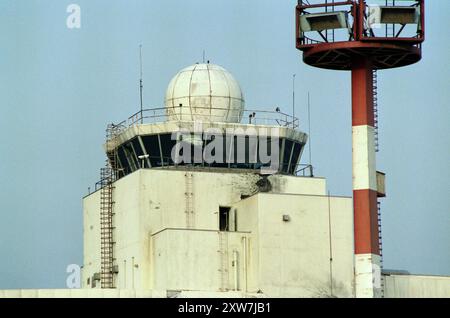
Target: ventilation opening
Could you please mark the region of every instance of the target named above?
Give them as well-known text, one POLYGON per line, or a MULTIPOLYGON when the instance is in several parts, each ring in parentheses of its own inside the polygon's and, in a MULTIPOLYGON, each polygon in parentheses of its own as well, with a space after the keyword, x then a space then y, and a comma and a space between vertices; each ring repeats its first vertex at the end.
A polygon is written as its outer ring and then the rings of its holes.
POLYGON ((230 207, 219 207, 219 227, 220 231, 229 231, 229 221, 230 207))

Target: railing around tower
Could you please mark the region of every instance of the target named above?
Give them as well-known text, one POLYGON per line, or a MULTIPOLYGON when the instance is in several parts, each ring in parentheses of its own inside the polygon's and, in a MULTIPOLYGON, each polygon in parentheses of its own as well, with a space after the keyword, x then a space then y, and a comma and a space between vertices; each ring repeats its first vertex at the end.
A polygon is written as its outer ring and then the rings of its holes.
MULTIPOLYGON (((233 109, 202 107, 193 108, 194 114, 192 115, 183 107, 162 107, 158 108, 144 109, 130 116, 128 119, 113 125, 117 131, 123 131, 130 127, 143 124, 152 124, 161 123, 169 121, 200 121, 215 123, 224 123, 223 118, 227 119, 226 123, 232 124, 237 123, 242 124, 275 126, 295 129, 299 127, 299 119, 289 114, 284 113, 277 107, 275 111, 259 110, 246 110, 239 112, 233 109), (234 119, 229 114, 236 114, 234 119)), ((160 169, 171 169, 175 168, 188 170, 200 167, 208 169, 227 168, 247 170, 256 170, 267 166, 260 163, 229 163, 219 164, 215 163, 211 164, 204 162, 192 164, 174 164, 173 158, 164 156, 158 153, 157 155, 150 155, 144 160, 139 159, 135 153, 133 156, 133 165, 116 169, 118 179, 139 169, 155 168, 160 169)), ((310 165, 298 164, 293 162, 285 163, 280 161, 280 172, 292 175, 307 177, 313 177, 313 167, 310 165)), ((105 181, 102 179, 95 184, 94 190, 96 191, 102 188, 105 181)))
POLYGON ((297 48, 302 48, 319 44, 342 42, 363 41, 408 42, 420 46, 424 39, 425 30, 424 11, 424 0, 369 0, 365 1, 349 0, 300 0, 296 9, 296 34, 297 48))
POLYGON ((265 125, 286 127, 295 129, 299 127, 299 119, 278 109, 274 111, 245 109, 242 114, 234 109, 214 107, 194 107, 188 112, 186 107, 174 106, 176 107, 163 107, 147 109, 137 112, 129 117, 123 124, 130 126, 142 124, 147 124, 164 122, 173 120, 184 121, 222 122, 261 125, 265 125))

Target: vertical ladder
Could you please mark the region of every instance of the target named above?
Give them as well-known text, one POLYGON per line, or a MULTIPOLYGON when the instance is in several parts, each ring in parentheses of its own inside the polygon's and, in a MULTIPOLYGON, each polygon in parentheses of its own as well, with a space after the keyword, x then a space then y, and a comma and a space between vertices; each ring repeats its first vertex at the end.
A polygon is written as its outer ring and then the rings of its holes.
MULTIPOLYGON (((100 225, 101 253, 101 288, 114 288, 114 243, 113 232, 114 228, 113 221, 114 211, 114 203, 113 198, 114 182, 117 176, 117 151, 116 149, 111 153, 109 154, 104 168, 101 169, 100 212, 100 225)), ((106 135, 106 140, 107 144, 114 140, 115 137, 118 132, 117 126, 111 124, 107 126, 106 135)))
MULTIPOLYGON (((373 100, 374 122, 374 126, 375 132, 374 136, 375 142, 375 151, 379 153, 379 117, 378 110, 379 112, 378 103, 378 79, 377 70, 373 70, 373 100)), ((380 255, 380 282, 381 286, 380 297, 384 299, 384 278, 382 274, 383 264, 383 260, 382 237, 382 231, 381 208, 381 202, 377 200, 377 216, 378 230, 379 238, 378 236, 379 242, 378 240, 380 255)))
POLYGON ((384 278, 382 274, 383 266, 383 257, 382 238, 382 227, 381 208, 381 202, 377 201, 377 211, 378 218, 377 216, 378 222, 378 226, 379 240, 378 245, 379 243, 380 259, 380 270, 381 278, 380 276, 381 290, 381 298, 384 298, 384 278))
POLYGON ((188 171, 185 175, 185 205, 186 223, 186 227, 189 228, 194 228, 195 224, 194 223, 195 219, 194 212, 194 194, 193 177, 193 173, 189 172, 188 171))
POLYGON ((375 151, 379 153, 379 117, 378 110, 379 112, 378 105, 378 79, 377 70, 373 70, 373 93, 372 91, 373 97, 373 103, 374 119, 374 123, 375 135, 374 133, 375 141, 375 151))
POLYGON ((220 267, 219 271, 220 275, 220 291, 224 292, 229 290, 229 271, 228 260, 229 262, 228 255, 228 232, 222 231, 220 231, 219 234, 219 250, 218 250, 220 262, 220 267))

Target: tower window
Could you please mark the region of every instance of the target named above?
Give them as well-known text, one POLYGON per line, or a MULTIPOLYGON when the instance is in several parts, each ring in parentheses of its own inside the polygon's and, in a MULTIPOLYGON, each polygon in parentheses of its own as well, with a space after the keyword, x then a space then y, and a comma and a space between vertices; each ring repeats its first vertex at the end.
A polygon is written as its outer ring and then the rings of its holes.
POLYGON ((229 219, 230 207, 219 207, 219 227, 220 231, 229 231, 229 219))

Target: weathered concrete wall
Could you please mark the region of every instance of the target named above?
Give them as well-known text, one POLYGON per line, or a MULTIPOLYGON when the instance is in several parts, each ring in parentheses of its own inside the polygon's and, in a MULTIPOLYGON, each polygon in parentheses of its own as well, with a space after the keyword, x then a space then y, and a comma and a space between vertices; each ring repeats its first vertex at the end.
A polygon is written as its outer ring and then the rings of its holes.
MULTIPOLYGON (((219 206, 230 207, 241 201, 243 196, 250 196, 258 192, 257 182, 262 178, 256 174, 246 173, 214 172, 148 169, 138 171, 116 182, 113 198, 115 202, 114 233, 116 262, 120 271, 115 277, 117 287, 123 289, 161 289, 218 290, 225 287, 216 280, 219 276, 217 267, 218 255, 217 241, 219 226, 219 206), (178 268, 186 256, 187 268, 178 268), (201 266, 193 266, 202 259, 209 261, 201 266), (170 229, 189 229, 198 231, 171 231, 170 229), (161 255, 155 258, 155 247, 161 255), (173 268, 171 275, 167 274, 167 268, 173 268), (183 277, 177 275, 176 270, 183 272, 183 277), (185 212, 192 208, 192 213, 185 212)), ((84 261, 82 284, 83 288, 92 288, 92 275, 100 271, 100 225, 99 220, 100 190, 84 198, 84 261), (91 277, 91 284, 86 283, 91 277)), ((316 178, 300 178, 289 176, 275 175, 269 177, 274 197, 279 197, 279 201, 285 201, 284 206, 289 206, 293 203, 290 196, 279 195, 280 193, 324 195, 326 190, 325 179, 316 178)), ((254 248, 259 238, 254 235, 247 235, 246 240, 247 250, 246 284, 248 292, 257 292, 260 288, 258 282, 260 278, 255 270, 259 263, 259 250, 254 248)), ((258 224, 260 214, 255 214, 251 222, 258 224)), ((238 253, 243 256, 242 243, 240 237, 238 253)), ((232 262, 232 249, 228 253, 228 262, 232 262)), ((242 277, 244 269, 240 268, 238 274, 242 277)), ((230 277, 229 286, 233 286, 234 280, 230 277)), ((235 234, 229 234, 230 244, 235 234)), ((271 198, 266 206, 273 206, 271 198)), ((269 265, 270 254, 265 262, 269 265)), ((314 222, 313 218, 304 222, 314 222)), ((98 281, 96 288, 101 287, 98 281)), ((238 217, 237 224, 242 221, 238 217)), ((241 281, 240 289, 244 288, 241 281)), ((238 231, 243 231, 239 226, 238 231)))
POLYGON ((388 298, 450 298, 450 276, 432 276, 410 275, 384 275, 385 283, 385 297, 388 298))
MULTIPOLYGON (((196 229, 219 230, 219 206, 230 206, 241 199, 241 195, 250 195, 258 190, 256 184, 260 177, 254 174, 210 173, 192 172, 192 203, 194 212, 188 220, 186 215, 187 203, 187 176, 185 171, 163 170, 140 170, 115 182, 114 199, 115 203, 114 210, 115 214, 114 221, 116 229, 114 235, 116 243, 115 251, 119 270, 117 277, 116 286, 120 288, 136 288, 151 289, 151 275, 150 234, 169 228, 187 228, 191 227, 196 229)), ((84 250, 83 287, 92 287, 87 285, 87 279, 100 270, 100 190, 84 199, 84 250)))
POLYGON ((352 202, 350 198, 318 196, 292 195, 258 194, 233 206, 236 210, 239 223, 239 230, 252 232, 251 272, 257 278, 250 280, 258 285, 251 285, 250 291, 257 288, 271 297, 350 297, 354 296, 353 287, 353 239, 352 202), (289 216, 289 221, 283 221, 283 215, 289 216))
POLYGON ((153 257, 153 285, 155 289, 180 290, 219 291, 233 290, 246 292, 246 275, 247 269, 244 263, 245 257, 245 238, 250 237, 249 233, 178 229, 176 230, 165 230, 153 235, 152 253, 153 257))
POLYGON ((0 298, 166 298, 167 296, 166 291, 136 290, 108 289, 28 289, 23 289, 21 290, 0 290, 0 298))
POLYGON ((0 298, 265 298, 266 296, 262 294, 257 294, 245 293, 237 291, 221 292, 193 291, 173 291, 137 290, 111 289, 28 289, 23 289, 21 290, 0 290, 0 298))

